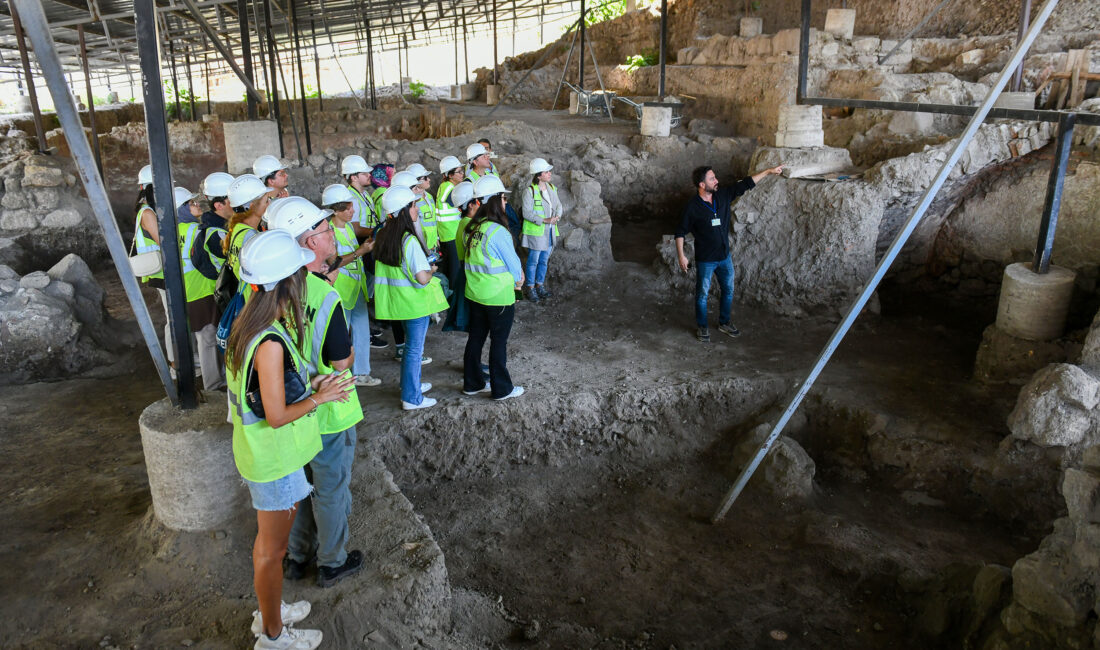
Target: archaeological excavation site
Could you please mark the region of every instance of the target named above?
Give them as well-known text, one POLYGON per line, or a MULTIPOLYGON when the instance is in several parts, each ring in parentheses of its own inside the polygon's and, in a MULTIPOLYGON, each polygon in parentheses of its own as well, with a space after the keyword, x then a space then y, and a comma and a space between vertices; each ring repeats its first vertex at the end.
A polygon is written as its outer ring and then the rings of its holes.
POLYGON ((8 484, 0 500, 3 648, 253 648, 510 649, 535 648, 1100 649, 1100 0, 0 0, 0 448, 8 484))

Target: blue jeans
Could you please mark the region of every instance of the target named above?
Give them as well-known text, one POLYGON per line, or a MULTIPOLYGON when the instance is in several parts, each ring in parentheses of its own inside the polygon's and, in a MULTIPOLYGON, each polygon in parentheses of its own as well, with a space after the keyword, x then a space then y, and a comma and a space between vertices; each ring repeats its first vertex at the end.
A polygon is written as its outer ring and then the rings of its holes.
POLYGON ((707 305, 712 276, 717 275, 721 293, 720 304, 719 324, 730 324, 734 282, 734 269, 731 258, 727 256, 726 260, 711 262, 697 262, 696 293, 696 299, 695 312, 697 325, 704 328, 708 326, 707 311, 707 305))
POLYGON ((322 435, 323 448, 304 469, 311 476, 314 490, 312 499, 302 500, 290 533, 288 547, 288 557, 303 564, 316 554, 317 565, 335 568, 343 565, 347 557, 346 547, 349 536, 348 518, 351 511, 350 479, 357 438, 355 426, 345 431, 322 435))
POLYGON ((370 325, 367 301, 361 294, 352 310, 345 309, 344 313, 351 335, 351 340, 355 353, 355 358, 351 369, 353 375, 360 376, 370 375, 370 325))
POLYGON ((428 315, 417 319, 407 320, 401 322, 405 329, 405 345, 402 361, 400 385, 402 401, 412 404, 418 405, 422 403, 423 397, 420 387, 421 381, 421 363, 426 335, 430 320, 428 315))
POLYGON ((533 250, 529 249, 526 264, 526 276, 525 283, 527 286, 540 285, 544 282, 547 270, 548 261, 552 248, 543 251, 533 250))

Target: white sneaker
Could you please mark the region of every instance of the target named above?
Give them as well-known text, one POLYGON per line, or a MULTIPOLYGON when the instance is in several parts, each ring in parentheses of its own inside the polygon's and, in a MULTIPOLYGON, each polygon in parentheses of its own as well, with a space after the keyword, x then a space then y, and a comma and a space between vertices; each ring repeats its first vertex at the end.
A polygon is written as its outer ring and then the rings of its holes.
POLYGON ((422 356, 421 365, 427 365, 432 363, 432 358, 427 356, 422 356))
POLYGON ((429 382, 422 382, 420 385, 420 389, 422 393, 425 393, 432 389, 432 384, 429 382))
POLYGON ((354 385, 358 386, 369 387, 376 386, 381 383, 381 379, 373 377, 369 375, 356 375, 354 381, 354 385))
POLYGON ((520 396, 524 393, 524 388, 521 386, 514 386, 513 390, 507 395, 498 398, 494 398, 495 401, 501 401, 520 396))
POLYGON ((413 404, 402 400, 402 406, 403 410, 413 410, 427 408, 435 405, 437 402, 434 398, 424 397, 422 402, 419 404, 413 404))
MULTIPOLYGON (((311 604, 307 601, 303 600, 288 604, 283 600, 280 608, 282 621, 284 625, 291 625, 300 621, 307 617, 311 610, 311 604)), ((253 618, 251 629, 254 636, 261 636, 263 629, 262 616, 259 610, 253 612, 253 618)))
POLYGON ((284 626, 280 636, 274 639, 270 639, 263 633, 258 637, 253 650, 314 650, 321 644, 323 634, 320 630, 297 629, 284 626))

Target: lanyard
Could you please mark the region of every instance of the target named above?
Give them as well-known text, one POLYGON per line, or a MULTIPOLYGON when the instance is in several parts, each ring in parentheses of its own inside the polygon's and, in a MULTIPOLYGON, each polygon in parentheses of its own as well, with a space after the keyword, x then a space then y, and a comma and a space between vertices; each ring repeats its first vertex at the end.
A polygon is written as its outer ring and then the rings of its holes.
POLYGON ((710 211, 711 211, 714 217, 718 217, 718 212, 717 208, 716 203, 712 206, 712 204, 708 203, 699 197, 700 202, 710 211))

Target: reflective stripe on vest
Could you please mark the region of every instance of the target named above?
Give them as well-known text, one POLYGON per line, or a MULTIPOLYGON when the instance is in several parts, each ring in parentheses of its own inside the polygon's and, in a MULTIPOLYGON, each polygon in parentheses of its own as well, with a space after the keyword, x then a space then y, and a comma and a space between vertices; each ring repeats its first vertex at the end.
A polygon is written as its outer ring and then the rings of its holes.
POLYGON ((420 247, 419 241, 409 233, 405 233, 402 245, 401 267, 391 266, 376 260, 374 284, 375 289, 374 300, 376 317, 380 320, 410 320, 430 315, 447 309, 448 305, 442 291, 440 281, 433 277, 427 285, 422 285, 414 279, 408 265, 415 247, 420 247))
POLYGON ((183 276, 186 302, 193 302, 213 294, 217 279, 209 279, 196 269, 191 258, 192 249, 196 243, 196 236, 199 232, 199 224, 196 222, 178 223, 178 231, 179 251, 183 276))
POLYGON ((386 220, 386 216, 383 212, 381 198, 382 196, 388 188, 379 187, 374 190, 371 195, 371 200, 374 202, 376 219, 376 224, 381 224, 386 220))
MULTIPOLYGON (((228 374, 227 380, 233 427, 232 449, 238 472, 247 480, 260 483, 270 482, 286 476, 307 464, 322 448, 318 416, 313 412, 277 428, 273 427, 250 410, 242 396, 246 393, 249 371, 253 363, 256 349, 265 336, 273 333, 280 338, 288 350, 295 369, 305 384, 309 385, 308 369, 290 335, 280 323, 276 322, 256 335, 249 343, 245 355, 228 374)), ((301 399, 308 399, 309 390, 301 399)))
MULTIPOLYGON (((336 290, 325 281, 314 274, 309 272, 306 279, 305 292, 305 316, 304 344, 309 356, 307 363, 311 374, 332 374, 337 372, 333 367, 325 363, 322 356, 322 350, 333 315, 341 303, 341 297, 336 290)), ((321 434, 331 434, 347 430, 363 419, 363 412, 355 390, 347 392, 348 400, 344 402, 333 401, 322 404, 318 407, 318 426, 321 434)))
POLYGON ((213 247, 218 253, 211 252, 211 239, 215 236, 222 238, 227 237, 227 233, 223 228, 207 227, 205 237, 203 244, 207 253, 216 270, 220 272, 226 260, 218 254, 222 250, 220 245, 213 247))
POLYGON ((240 253, 243 246, 252 235, 259 234, 256 229, 244 223, 238 223, 234 228, 231 237, 227 259, 231 265, 231 268, 236 277, 240 280, 240 253))
POLYGON ((417 200, 416 204, 420 210, 420 214, 419 218, 421 222, 425 240, 425 244, 428 249, 432 249, 436 247, 439 240, 437 231, 435 202, 430 193, 426 192, 417 200))
POLYGON ((365 228, 374 228, 378 223, 378 218, 375 212, 375 208, 374 201, 363 194, 354 187, 349 185, 348 188, 352 194, 357 207, 355 215, 361 226, 365 228))
MULTIPOLYGON (((533 197, 533 211, 539 218, 544 220, 546 218, 542 195, 540 190, 537 184, 532 184, 531 189, 533 197)), ((522 234, 534 237, 540 237, 544 235, 545 231, 545 223, 537 223, 524 218, 523 223, 522 234)), ((558 226, 554 224, 553 234, 555 238, 559 235, 558 226)), ((556 187, 552 184, 548 184, 551 190, 556 191, 556 187)))
MULTIPOLYGON (((339 273, 334 284, 343 304, 343 309, 352 310, 358 302, 359 294, 365 292, 362 260, 356 260, 338 269, 339 273)), ((353 226, 349 223, 342 227, 333 226, 337 247, 337 252, 341 257, 354 253, 358 248, 358 242, 355 236, 353 226)))
POLYGON ((482 222, 473 235, 470 248, 466 250, 465 268, 467 281, 464 295, 469 299, 482 305, 503 306, 514 304, 515 300, 514 288, 515 282, 514 278, 503 261, 489 256, 488 245, 489 241, 496 232, 505 230, 501 225, 490 222, 482 222))

